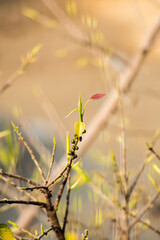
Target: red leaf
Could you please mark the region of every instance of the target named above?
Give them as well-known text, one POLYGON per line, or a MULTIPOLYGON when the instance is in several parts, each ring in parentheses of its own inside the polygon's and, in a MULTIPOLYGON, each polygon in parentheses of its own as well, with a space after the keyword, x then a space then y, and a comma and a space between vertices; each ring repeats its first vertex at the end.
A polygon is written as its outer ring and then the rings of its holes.
POLYGON ((102 93, 98 93, 93 95, 89 98, 92 100, 98 100, 104 97, 105 96, 107 95, 102 93))

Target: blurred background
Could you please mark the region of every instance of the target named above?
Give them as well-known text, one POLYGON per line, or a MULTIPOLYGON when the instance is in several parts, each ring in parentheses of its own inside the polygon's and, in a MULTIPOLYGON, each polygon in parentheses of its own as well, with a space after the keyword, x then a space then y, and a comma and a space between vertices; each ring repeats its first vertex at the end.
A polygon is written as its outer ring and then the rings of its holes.
MULTIPOLYGON (((119 75, 128 67, 144 40, 147 33, 151 29, 156 18, 160 13, 160 0, 122 0, 118 1, 104 0, 76 0, 72 1, 62 0, 57 1, 60 11, 57 17, 55 8, 55 14, 46 6, 45 1, 33 0, 0 0, 0 87, 2 87, 19 68, 24 58, 30 53, 35 46, 41 46, 36 56, 36 61, 30 64, 23 74, 16 79, 0 96, 1 122, 0 128, 2 132, 12 121, 23 126, 22 130, 38 156, 42 156, 48 160, 52 152, 52 139, 55 135, 57 142, 57 148, 55 158, 56 163, 60 162, 65 152, 66 132, 69 131, 71 137, 74 132, 73 126, 75 121, 78 121, 78 113, 73 113, 70 117, 64 118, 70 111, 77 107, 79 93, 81 93, 83 104, 95 93, 106 93, 106 97, 110 96, 112 90, 115 86, 115 79, 119 79, 119 75), (65 13, 66 19, 61 16, 61 11, 65 13), (86 44, 86 37, 92 45, 86 44)), ((126 130, 127 160, 130 174, 132 177, 146 157, 146 143, 151 142, 154 136, 159 134, 160 122, 160 69, 159 64, 160 60, 159 33, 138 74, 134 80, 130 90, 122 97, 125 126, 126 130)), ((108 125, 101 130, 83 157, 82 164, 86 172, 102 186, 104 178, 98 178, 98 174, 106 175, 111 166, 107 157, 110 149, 114 151, 118 162, 120 151, 120 120, 118 111, 110 119, 108 125)), ((100 217, 95 220, 95 214, 102 214, 95 206, 102 207, 104 203, 95 197, 93 191, 84 184, 73 191, 73 208, 70 213, 76 212, 76 221, 88 226, 97 226, 96 235, 93 229, 91 231, 92 235, 91 239, 105 239, 106 227, 110 226, 105 217, 101 221, 100 217), (89 213, 83 216, 85 207, 89 213), (92 203, 88 208, 88 203, 92 198, 92 203)), ((91 102, 87 107, 84 120, 87 127, 105 100, 91 102)), ((148 179, 147 174, 155 175, 154 170, 148 166, 140 182, 147 185, 147 194, 154 194, 156 190, 148 179)), ((27 162, 23 160, 26 165, 21 164, 18 169, 23 172, 26 176, 30 176, 33 166, 27 155, 27 162)), ((146 229, 139 239, 159 239, 156 235, 146 229)), ((159 226, 160 221, 155 213, 160 210, 152 210, 149 214, 155 225, 159 226)), ((78 228, 76 224, 69 229, 75 234, 73 239, 78 239, 78 228)), ((7 215, 4 211, 0 221, 8 220, 8 210, 7 215)), ((159 139, 154 147, 159 151, 159 139)), ((14 222, 19 218, 13 211, 14 222)), ((1 150, 4 145, 5 141, 1 145, 1 150)), ((23 155, 21 150, 19 156, 23 155)), ((157 209, 160 209, 157 202, 157 209)))

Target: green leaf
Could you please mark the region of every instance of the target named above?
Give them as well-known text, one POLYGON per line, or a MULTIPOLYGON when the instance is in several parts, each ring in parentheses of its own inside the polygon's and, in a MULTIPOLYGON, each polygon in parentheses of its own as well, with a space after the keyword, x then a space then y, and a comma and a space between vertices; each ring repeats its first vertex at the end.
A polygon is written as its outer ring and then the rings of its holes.
POLYGON ((0 223, 0 238, 2 238, 4 240, 16 240, 16 239, 13 234, 11 230, 6 224, 2 223, 0 223))
POLYGON ((7 222, 17 228, 19 228, 19 226, 15 223, 11 221, 7 221, 7 222))
POLYGON ((74 169, 74 167, 78 166, 81 161, 81 157, 76 163, 72 164, 72 169, 74 169))
POLYGON ((80 181, 82 177, 80 176, 76 182, 69 188, 72 189, 73 189, 77 186, 80 181))
POLYGON ((85 182, 90 182, 91 181, 88 175, 82 168, 77 165, 77 166, 74 167, 74 169, 82 178, 85 182))
POLYGON ((44 45, 41 44, 36 45, 31 51, 30 54, 29 54, 31 58, 35 57, 42 47, 44 45))
POLYGON ((84 131, 85 129, 85 124, 82 122, 76 122, 74 125, 74 129, 78 137, 80 137, 84 131))
POLYGON ((152 184, 156 187, 159 192, 160 192, 160 188, 152 177, 149 175, 149 178, 152 184))

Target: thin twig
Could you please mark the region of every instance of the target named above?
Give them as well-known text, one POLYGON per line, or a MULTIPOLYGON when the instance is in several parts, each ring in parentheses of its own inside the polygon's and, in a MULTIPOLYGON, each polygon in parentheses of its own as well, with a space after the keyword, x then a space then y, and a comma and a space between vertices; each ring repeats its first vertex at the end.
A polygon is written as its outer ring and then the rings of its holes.
POLYGON ((159 192, 146 204, 138 215, 135 219, 135 220, 132 221, 129 226, 129 229, 131 229, 140 219, 152 206, 152 205, 158 198, 160 194, 159 192))
POLYGON ((19 138, 23 143, 28 151, 31 157, 31 158, 35 164, 41 176, 45 183, 45 177, 43 171, 40 166, 40 165, 37 160, 34 154, 33 153, 33 152, 26 141, 25 141, 24 137, 23 137, 21 132, 19 131, 18 127, 13 125, 14 127, 14 129, 16 133, 19 137, 19 138))
POLYGON ((18 236, 14 234, 15 238, 18 240, 33 240, 30 238, 18 236))
POLYGON ((0 204, 18 204, 29 205, 33 205, 38 206, 43 208, 47 208, 47 204, 43 202, 37 201, 31 201, 27 200, 29 201, 25 200, 27 201, 21 200, 14 200, 2 199, 4 200, 0 200, 0 204))
POLYGON ((48 183, 51 173, 52 167, 54 162, 54 158, 56 147, 56 141, 54 137, 53 140, 54 144, 52 154, 51 161, 48 173, 46 180, 46 185, 48 183))
POLYGON ((45 186, 39 186, 35 187, 25 187, 22 189, 31 191, 36 190, 47 189, 47 187, 45 186))
POLYGON ((28 179, 19 175, 12 174, 5 172, 1 169, 0 171, 0 175, 6 176, 12 178, 17 179, 21 181, 23 181, 30 184, 34 186, 39 186, 39 184, 35 182, 30 179, 28 179))
POLYGON ((38 45, 36 46, 32 49, 30 53, 27 54, 27 56, 22 58, 22 62, 18 69, 11 75, 8 79, 0 88, 0 95, 1 95, 16 81, 20 76, 24 74, 24 73, 30 64, 31 65, 36 60, 35 57, 38 52, 42 46, 38 45))
POLYGON ((65 229, 66 227, 68 214, 69 210, 70 192, 71 192, 70 185, 70 175, 69 173, 68 180, 68 188, 67 186, 68 190, 67 188, 66 202, 66 207, 65 214, 63 222, 63 226, 62 229, 65 234, 65 229))
POLYGON ((67 169, 68 166, 65 166, 64 168, 57 177, 48 184, 47 187, 49 187, 55 183, 56 181, 57 183, 57 180, 61 178, 64 174, 67 169))
POLYGON ((52 230, 53 230, 53 227, 49 227, 51 228, 46 229, 44 232, 34 239, 34 240, 38 240, 42 238, 44 237, 42 236, 47 236, 48 233, 52 230))
POLYGON ((147 164, 146 160, 145 160, 142 165, 140 169, 137 173, 134 179, 133 180, 133 181, 130 186, 126 194, 126 199, 127 197, 128 201, 135 187, 136 186, 139 179, 145 168, 145 167, 147 164))
POLYGON ((155 155, 158 160, 160 160, 160 155, 157 154, 153 148, 154 147, 149 147, 148 149, 155 155))
POLYGON ((57 211, 58 206, 62 196, 66 183, 71 170, 71 163, 67 168, 67 170, 66 175, 65 175, 60 187, 57 198, 56 199, 54 205, 54 207, 57 211))
MULTIPOLYGON (((138 223, 139 222, 144 225, 146 226, 153 231, 159 235, 160 235, 160 231, 157 229, 153 227, 153 226, 146 222, 140 219, 139 219, 138 223)), ((137 216, 132 213, 128 213, 130 216, 136 218, 136 217, 137 216)))
POLYGON ((24 73, 23 68, 24 67, 20 66, 17 71, 10 76, 8 80, 4 83, 0 89, 0 95, 4 93, 18 78, 19 77, 24 73))
POLYGON ((20 227, 21 226, 18 226, 18 230, 19 230, 24 233, 33 238, 34 238, 38 237, 25 229, 20 227))
POLYGON ((37 199, 30 194, 25 191, 20 187, 19 187, 9 179, 6 178, 0 175, 0 179, 1 179, 9 184, 14 187, 19 191, 24 194, 28 197, 31 198, 31 199, 36 201, 37 199))

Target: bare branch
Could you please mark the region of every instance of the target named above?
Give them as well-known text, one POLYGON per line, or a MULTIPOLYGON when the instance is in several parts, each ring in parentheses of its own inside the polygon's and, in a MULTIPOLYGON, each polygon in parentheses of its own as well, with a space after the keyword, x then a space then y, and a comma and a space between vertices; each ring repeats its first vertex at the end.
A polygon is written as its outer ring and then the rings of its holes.
POLYGON ((28 55, 24 58, 22 58, 22 63, 19 67, 9 78, 0 88, 0 95, 1 95, 16 81, 20 76, 24 74, 24 73, 28 67, 28 66, 34 62, 35 62, 36 58, 35 57, 38 52, 42 46, 40 45, 38 45, 34 47, 31 52, 27 54, 28 55))
POLYGON ((54 209, 53 205, 51 201, 51 197, 52 197, 50 190, 49 192, 49 189, 46 189, 44 193, 45 193, 45 197, 47 206, 47 214, 49 219, 51 223, 51 226, 56 235, 58 240, 65 240, 65 238, 61 227, 57 216, 55 208, 54 209))
POLYGON ((43 202, 37 201, 29 201, 25 200, 27 201, 21 200, 13 200, 3 199, 5 200, 0 200, 0 204, 16 204, 29 205, 33 205, 38 206, 43 208, 47 208, 47 204, 43 202))
POLYGON ((127 197, 128 201, 135 187, 136 186, 139 179, 144 170, 147 163, 148 162, 144 161, 140 169, 137 173, 134 179, 133 180, 133 181, 128 190, 126 194, 126 199, 127 197))
POLYGON ((34 239, 37 240, 38 240, 44 237, 45 235, 46 237, 48 233, 53 230, 53 227, 51 227, 46 230, 36 238, 34 239))
POLYGON ((13 182, 11 180, 4 177, 0 175, 0 179, 1 179, 9 184, 14 187, 19 191, 25 195, 33 200, 35 200, 37 199, 30 194, 25 191, 20 187, 19 187, 13 182))
POLYGON ((65 175, 60 187, 58 194, 58 195, 55 201, 54 207, 57 211, 58 206, 62 196, 66 183, 71 170, 71 163, 67 168, 67 170, 66 175, 65 175))
POLYGON ((31 158, 35 164, 41 176, 45 183, 45 177, 43 171, 40 166, 40 165, 37 160, 34 154, 33 153, 33 152, 28 144, 25 140, 23 136, 22 137, 22 133, 19 131, 18 127, 13 124, 12 124, 16 133, 19 137, 19 138, 23 143, 28 151, 31 157, 31 158))
MULTIPOLYGON (((159 235, 160 235, 160 231, 159 230, 155 228, 151 225, 148 223, 140 219, 139 219, 138 223, 139 222, 146 226, 151 230, 159 235)), ((135 216, 134 214, 129 212, 128 214, 133 217, 136 218, 136 214, 135 216)))
POLYGON ((151 148, 148 148, 155 156, 159 161, 160 159, 160 155, 157 154, 153 148, 154 147, 149 147, 151 148))
POLYGON ((70 175, 69 173, 68 182, 68 186, 66 198, 66 209, 64 218, 63 223, 63 229, 62 227, 64 234, 65 232, 65 228, 67 223, 67 219, 69 210, 69 206, 70 194, 71 191, 70 186, 70 175))
POLYGON ((56 181, 57 183, 57 180, 61 178, 67 169, 67 166, 64 167, 64 168, 57 177, 48 184, 47 187, 49 187, 55 183, 56 181))
POLYGON ((0 171, 0 175, 6 176, 12 178, 17 179, 21 181, 23 181, 30 184, 34 186, 38 186, 40 185, 35 182, 31 180, 26 178, 19 175, 12 174, 5 172, 1 169, 0 171))
POLYGON ((131 229, 140 219, 152 206, 152 205, 158 198, 160 194, 159 192, 146 204, 138 215, 135 219, 136 220, 133 220, 130 224, 129 228, 131 229))

